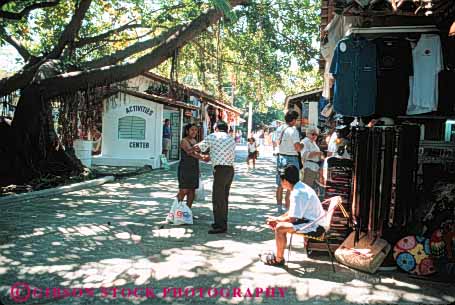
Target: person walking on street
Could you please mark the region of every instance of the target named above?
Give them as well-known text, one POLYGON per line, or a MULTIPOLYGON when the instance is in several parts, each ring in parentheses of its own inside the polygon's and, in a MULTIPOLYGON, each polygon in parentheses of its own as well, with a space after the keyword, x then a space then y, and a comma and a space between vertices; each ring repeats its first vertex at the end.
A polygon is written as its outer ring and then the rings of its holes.
POLYGON ((253 137, 252 137, 248 139, 248 153, 247 160, 248 170, 250 167, 250 160, 252 160, 253 165, 253 169, 255 169, 255 164, 258 154, 258 145, 253 137))
MULTIPOLYGON (((284 213, 282 205, 283 190, 280 177, 280 170, 290 164, 296 166, 294 167, 299 168, 298 152, 301 150, 300 138, 299 133, 295 126, 297 121, 298 115, 297 111, 288 111, 285 116, 286 124, 280 127, 278 131, 279 135, 277 140, 278 144, 277 164, 276 182, 277 186, 276 195, 278 213, 280 214, 284 213)), ((290 192, 286 192, 285 203, 286 208, 289 209, 289 200, 290 192)))
POLYGON ((215 132, 209 135, 201 142, 195 145, 195 148, 203 152, 209 151, 210 158, 212 162, 214 178, 212 192, 212 200, 214 220, 212 227, 207 233, 211 234, 226 233, 228 226, 228 203, 230 188, 233 180, 234 174, 235 146, 235 141, 232 137, 228 135, 228 126, 226 122, 222 121, 218 121, 215 126, 215 132))
POLYGON ((172 133, 170 125, 171 125, 170 119, 165 119, 163 127, 163 145, 162 154, 164 154, 168 159, 168 153, 171 147, 171 141, 172 133))
POLYGON ((187 206, 191 209, 195 196, 195 189, 199 188, 199 178, 200 174, 199 165, 199 160, 207 161, 208 157, 194 151, 193 147, 196 143, 195 137, 197 136, 198 130, 197 126, 194 124, 187 124, 184 129, 184 137, 181 141, 181 158, 178 167, 178 175, 179 191, 177 195, 178 201, 183 201, 186 195, 187 201, 187 206))

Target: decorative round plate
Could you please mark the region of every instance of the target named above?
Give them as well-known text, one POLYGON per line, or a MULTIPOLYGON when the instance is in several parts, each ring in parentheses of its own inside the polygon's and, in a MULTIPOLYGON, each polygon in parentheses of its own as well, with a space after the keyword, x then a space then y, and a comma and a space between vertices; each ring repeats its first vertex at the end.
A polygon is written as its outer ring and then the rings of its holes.
POLYGON ((418 236, 406 236, 398 241, 395 246, 393 250, 393 255, 396 262, 399 267, 406 272, 419 275, 429 275, 435 272, 433 261, 430 257, 431 252, 430 247, 430 240, 426 238, 418 236))

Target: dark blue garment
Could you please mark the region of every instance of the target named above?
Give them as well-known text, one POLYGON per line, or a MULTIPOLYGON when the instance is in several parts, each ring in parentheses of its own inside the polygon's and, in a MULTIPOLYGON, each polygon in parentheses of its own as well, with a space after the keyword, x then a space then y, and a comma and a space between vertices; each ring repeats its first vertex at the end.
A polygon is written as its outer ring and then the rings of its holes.
POLYGON ((171 128, 165 125, 163 127, 163 138, 167 138, 170 139, 171 137, 171 128))
POLYGON ((330 70, 335 79, 334 95, 333 99, 334 109, 337 113, 347 116, 355 117, 372 115, 375 111, 377 89, 376 66, 376 45, 363 37, 348 36, 338 42, 334 54, 330 70))

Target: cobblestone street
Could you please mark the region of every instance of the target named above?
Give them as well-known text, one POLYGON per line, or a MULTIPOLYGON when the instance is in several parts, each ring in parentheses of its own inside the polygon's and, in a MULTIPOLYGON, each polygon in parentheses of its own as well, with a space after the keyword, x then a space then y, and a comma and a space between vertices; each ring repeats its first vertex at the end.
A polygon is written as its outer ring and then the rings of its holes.
MULTIPOLYGON (((194 225, 176 227, 162 224, 177 192, 177 185, 175 165, 168 171, 159 170, 96 187, 53 197, 2 205, 0 224, 0 302, 4 304, 17 304, 10 298, 11 286, 17 282, 29 283, 31 294, 25 304, 195 304, 296 304, 304 301, 314 304, 373 303, 430 304, 455 302, 455 289, 451 285, 407 278, 406 274, 398 272, 369 275, 336 264, 336 273, 332 273, 328 254, 322 253, 306 257, 299 247, 301 240, 296 237, 295 246, 288 269, 265 266, 259 261, 257 254, 274 248, 273 234, 264 223, 265 216, 275 214, 275 181, 273 155, 269 152, 262 152, 255 171, 248 171, 245 161, 246 147, 241 145, 238 149, 235 179, 231 189, 229 213, 229 229, 227 234, 208 235, 207 231, 212 220, 210 191, 206 192, 206 202, 195 202, 193 211, 197 218, 194 225), (74 295, 64 299, 56 299, 54 288, 87 288, 80 297, 74 295), (169 287, 184 288, 197 288, 194 296, 178 298, 178 290, 165 290, 169 287), (128 296, 128 287, 131 294, 135 288, 143 288, 141 295, 151 298, 128 296), (33 293, 35 288, 49 288, 47 297, 45 291, 33 293), (200 288, 204 288, 204 296, 199 298, 200 288), (277 288, 266 292, 266 287, 277 288), (210 298, 207 288, 217 288, 211 290, 210 298)), ((201 163, 205 189, 210 189, 212 180, 209 165, 201 163)))

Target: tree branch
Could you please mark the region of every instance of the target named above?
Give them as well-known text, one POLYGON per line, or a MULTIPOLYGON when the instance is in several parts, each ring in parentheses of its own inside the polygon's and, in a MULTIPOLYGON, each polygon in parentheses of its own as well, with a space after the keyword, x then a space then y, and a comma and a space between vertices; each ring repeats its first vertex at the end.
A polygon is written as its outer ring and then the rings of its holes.
POLYGON ((62 53, 65 47, 70 43, 74 42, 74 41, 81 26, 85 15, 87 11, 91 4, 92 0, 81 0, 79 6, 76 10, 71 20, 62 33, 59 40, 57 44, 51 52, 51 53, 46 56, 49 59, 55 59, 59 57, 62 53))
MULTIPOLYGON (((42 2, 35 3, 31 5, 26 7, 21 11, 17 13, 6 11, 0 10, 0 18, 14 20, 20 20, 24 17, 25 17, 33 10, 41 8, 51 7, 55 6, 59 4, 60 0, 54 0, 50 1, 42 2)), ((0 3, 0 7, 1 7, 11 1, 5 0, 0 3)))
POLYGON ((123 31, 130 29, 145 27, 141 24, 130 24, 132 21, 128 23, 115 29, 111 30, 96 36, 90 37, 82 38, 74 43, 74 48, 79 48, 88 44, 94 43, 98 42, 103 41, 110 36, 114 34, 117 34, 123 31))
POLYGON ((32 57, 28 50, 24 47, 20 41, 13 37, 7 34, 7 33, 4 28, 0 28, 0 37, 1 37, 7 42, 15 48, 22 57, 26 63, 31 57, 32 57))
POLYGON ((4 96, 13 92, 19 89, 21 89, 28 85, 33 79, 40 66, 44 63, 44 60, 40 60, 39 62, 33 63, 26 65, 23 69, 11 76, 0 79, 0 96, 4 96))
MULTIPOLYGON (((217 59, 217 55, 212 53, 208 51, 199 43, 195 41, 192 41, 193 45, 194 44, 204 53, 215 59, 217 59)), ((223 62, 236 65, 246 66, 247 64, 239 62, 228 60, 222 59, 218 59, 221 60, 223 62)))
POLYGON ((162 33, 158 36, 148 40, 136 43, 122 50, 115 53, 83 64, 83 67, 92 69, 114 64, 124 59, 142 51, 152 48, 156 46, 178 32, 178 31, 184 27, 180 25, 162 33))
MULTIPOLYGON (((215 23, 222 17, 223 13, 216 9, 212 8, 203 13, 189 24, 185 26, 170 37, 151 52, 130 63, 123 64, 84 71, 74 72, 62 74, 52 78, 45 79, 38 85, 45 97, 49 98, 76 91, 84 88, 97 86, 126 80, 136 76, 157 66, 166 60, 174 54, 174 50, 183 46, 189 42, 205 30, 206 28, 215 23)), ((248 0, 230 0, 231 7, 247 3, 248 0)))

